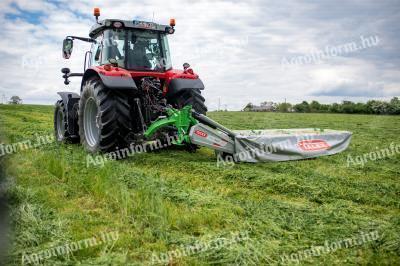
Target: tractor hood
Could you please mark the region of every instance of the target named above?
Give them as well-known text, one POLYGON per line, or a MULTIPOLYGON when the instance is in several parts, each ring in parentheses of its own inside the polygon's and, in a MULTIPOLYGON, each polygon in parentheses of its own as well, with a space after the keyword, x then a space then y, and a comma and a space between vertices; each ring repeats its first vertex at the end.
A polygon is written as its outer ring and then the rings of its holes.
POLYGON ((154 77, 167 80, 178 79, 197 79, 200 77, 195 73, 188 72, 183 70, 171 69, 164 72, 150 71, 138 71, 128 70, 110 65, 109 63, 105 65, 93 67, 89 68, 94 70, 98 73, 105 76, 128 77, 136 78, 137 77, 154 77))
POLYGON ((163 92, 167 97, 172 97, 177 94, 178 94, 184 90, 197 89, 202 90, 204 89, 204 85, 197 74, 183 70, 172 69, 165 72, 141 71, 131 71, 108 64, 101 66, 91 67, 87 69, 84 75, 83 80, 87 79, 91 75, 98 74, 106 87, 124 89, 137 89, 135 82, 135 78, 148 77, 153 77, 161 79, 165 81, 164 83, 163 92))

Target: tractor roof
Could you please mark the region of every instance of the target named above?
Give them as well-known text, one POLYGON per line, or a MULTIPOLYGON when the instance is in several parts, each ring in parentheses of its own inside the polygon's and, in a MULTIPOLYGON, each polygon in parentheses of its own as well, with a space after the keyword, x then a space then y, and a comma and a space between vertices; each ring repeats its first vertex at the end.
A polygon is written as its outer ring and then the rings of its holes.
POLYGON ((93 26, 90 31, 89 35, 91 38, 95 37, 98 33, 108 28, 130 28, 134 29, 151 30, 156 31, 167 32, 171 27, 167 25, 163 25, 154 23, 152 22, 138 21, 136 20, 130 21, 115 19, 106 19, 101 21, 100 21, 93 26))

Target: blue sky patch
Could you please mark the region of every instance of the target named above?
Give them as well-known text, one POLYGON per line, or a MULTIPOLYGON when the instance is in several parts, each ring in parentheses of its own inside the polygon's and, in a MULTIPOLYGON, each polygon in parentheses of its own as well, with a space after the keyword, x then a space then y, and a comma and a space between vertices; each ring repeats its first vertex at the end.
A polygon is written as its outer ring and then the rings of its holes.
POLYGON ((5 19, 14 21, 19 19, 22 20, 26 21, 29 23, 37 25, 41 23, 40 19, 46 15, 44 13, 40 11, 36 12, 28 11, 24 10, 19 7, 14 3, 10 5, 12 6, 20 12, 17 14, 6 13, 5 15, 5 19))

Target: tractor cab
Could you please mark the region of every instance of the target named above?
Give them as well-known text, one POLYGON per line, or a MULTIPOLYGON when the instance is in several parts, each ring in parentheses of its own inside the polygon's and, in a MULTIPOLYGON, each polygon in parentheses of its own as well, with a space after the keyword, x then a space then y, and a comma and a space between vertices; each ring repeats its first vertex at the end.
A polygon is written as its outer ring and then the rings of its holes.
MULTIPOLYGON (((131 21, 111 20, 107 19, 96 24, 91 30, 89 36, 94 40, 92 44, 88 66, 97 66, 106 64, 110 64, 127 70, 138 71, 151 71, 164 72, 172 68, 167 35, 174 32, 173 26, 164 26, 152 23, 137 21, 131 21)), ((174 22, 170 25, 175 25, 174 22)))
POLYGON ((106 19, 99 22, 100 10, 95 7, 94 14, 96 18, 96 23, 91 29, 89 33, 90 38, 79 37, 75 36, 67 36, 63 43, 63 57, 68 60, 72 54, 73 42, 75 39, 92 43, 91 49, 86 53, 84 69, 110 64, 117 67, 132 71, 149 71, 164 72, 172 68, 170 53, 167 35, 175 33, 175 19, 170 19, 170 25, 163 25, 154 23, 135 20, 130 21, 115 19, 106 19))

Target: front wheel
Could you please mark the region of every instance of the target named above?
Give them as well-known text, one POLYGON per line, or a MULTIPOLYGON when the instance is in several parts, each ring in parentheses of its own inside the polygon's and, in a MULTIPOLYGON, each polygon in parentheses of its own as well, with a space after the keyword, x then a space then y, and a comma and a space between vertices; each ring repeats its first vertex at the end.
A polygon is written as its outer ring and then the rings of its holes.
POLYGON ((67 116, 65 108, 65 106, 62 100, 58 100, 55 105, 54 118, 54 129, 55 137, 58 142, 65 142, 68 136, 67 126, 67 122, 66 118, 67 116))
MULTIPOLYGON (((62 100, 58 100, 55 105, 54 118, 54 130, 55 138, 57 142, 63 142, 74 143, 79 142, 77 135, 72 135, 69 133, 68 116, 65 104, 62 100)), ((76 112, 76 109, 74 109, 69 112, 76 112)), ((73 115, 76 113, 72 113, 69 115, 73 115)))

